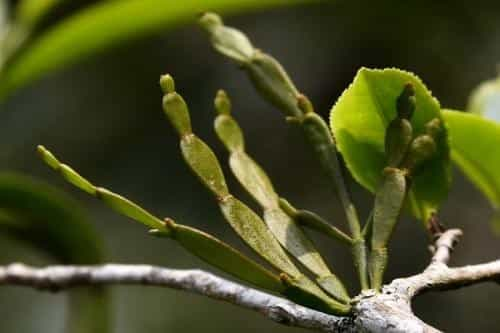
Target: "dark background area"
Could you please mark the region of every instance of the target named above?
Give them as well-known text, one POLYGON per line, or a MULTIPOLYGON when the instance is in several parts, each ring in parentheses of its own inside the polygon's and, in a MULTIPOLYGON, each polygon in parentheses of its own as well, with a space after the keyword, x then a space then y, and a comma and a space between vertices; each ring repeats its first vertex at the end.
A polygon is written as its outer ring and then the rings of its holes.
MULTIPOLYGON (((190 105, 194 129, 225 161, 227 157, 212 128, 214 115, 212 100, 217 89, 224 88, 232 98, 235 116, 245 131, 249 153, 267 170, 280 194, 296 205, 317 211, 345 230, 345 222, 341 208, 320 173, 313 155, 307 148, 299 131, 285 123, 281 114, 259 98, 242 72, 212 50, 204 33, 193 24, 164 34, 121 46, 40 81, 20 92, 0 108, 0 168, 21 171, 43 179, 67 191, 87 208, 91 220, 104 239, 110 262, 144 263, 179 268, 202 268, 215 271, 170 241, 149 236, 143 227, 115 214, 101 203, 66 184, 40 161, 35 153, 36 144, 43 144, 94 182, 129 197, 158 215, 172 217, 179 222, 208 231, 241 248, 242 244, 224 221, 215 203, 183 163, 175 134, 162 113, 159 75, 168 72, 176 78, 177 88, 190 105)), ((317 110, 326 118, 334 102, 351 81, 359 67, 396 67, 412 71, 419 75, 445 107, 464 109, 469 92, 480 82, 494 76, 500 51, 500 2, 383 1, 379 2, 339 1, 334 4, 322 4, 275 10, 227 18, 226 22, 244 30, 257 46, 278 58, 289 72, 299 88, 314 101, 317 110)), ((138 287, 112 287, 115 332, 215 332, 220 331, 271 332, 300 331, 272 323, 255 313, 202 297, 165 289, 138 287)), ((452 292, 428 294, 417 298, 414 304, 415 311, 424 320, 448 332, 500 332, 500 287, 484 284, 452 292)), ((446 226, 462 228, 466 234, 453 257, 453 265, 477 263, 499 258, 500 240, 490 229, 491 210, 482 195, 455 170, 455 182, 440 216, 446 226)), ((2 287, 0 291, 0 332, 60 332, 64 330, 65 294, 52 295, 21 288, 2 287)), ((404 216, 391 244, 388 279, 420 272, 428 262, 428 239, 423 227, 409 216, 404 216)), ((354 293, 357 285, 348 250, 323 237, 312 233, 324 255, 354 293)), ((49 259, 0 234, 0 264, 18 261, 38 265, 50 263, 49 259)), ((372 197, 356 185, 351 184, 363 218, 372 203, 372 197)), ((236 196, 251 202, 226 169, 230 187, 236 196)))

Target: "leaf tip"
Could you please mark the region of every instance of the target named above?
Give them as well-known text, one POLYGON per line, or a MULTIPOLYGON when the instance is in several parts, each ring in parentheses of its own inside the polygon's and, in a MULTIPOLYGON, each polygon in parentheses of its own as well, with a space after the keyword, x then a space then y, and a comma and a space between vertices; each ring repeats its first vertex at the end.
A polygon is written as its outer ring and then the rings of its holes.
POLYGON ((211 12, 206 12, 201 14, 198 20, 199 24, 205 29, 209 31, 214 28, 214 27, 223 25, 223 22, 221 18, 218 14, 211 12))
POLYGON ((171 93, 175 92, 175 82, 173 78, 170 74, 165 74, 160 77, 160 85, 164 94, 171 93))
POLYGON ((59 168, 60 164, 59 160, 48 150, 42 145, 38 145, 37 147, 37 151, 38 153, 41 157, 43 161, 53 169, 57 170, 59 168))
POLYGON ((214 103, 215 108, 218 115, 230 115, 231 113, 231 101, 228 96, 226 92, 224 90, 220 89, 221 90, 218 90, 215 98, 214 103))

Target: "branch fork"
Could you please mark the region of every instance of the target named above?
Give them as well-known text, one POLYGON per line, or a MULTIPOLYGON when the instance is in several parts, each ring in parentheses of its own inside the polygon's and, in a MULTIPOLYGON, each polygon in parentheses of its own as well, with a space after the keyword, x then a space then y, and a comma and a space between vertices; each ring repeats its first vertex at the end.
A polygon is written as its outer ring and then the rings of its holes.
POLYGON ((447 266, 452 250, 462 233, 459 229, 451 229, 442 233, 435 243, 436 250, 430 264, 422 273, 408 277, 395 280, 383 287, 381 294, 371 290, 364 291, 354 299, 352 316, 343 317, 330 315, 313 310, 276 296, 232 282, 200 270, 178 270, 146 265, 132 265, 110 264, 95 266, 51 266, 43 268, 37 268, 17 263, 0 267, 0 285, 11 285, 24 286, 54 292, 78 286, 88 285, 92 286, 120 284, 164 287, 183 290, 234 304, 260 313, 269 319, 281 324, 326 332, 417 333, 433 333, 441 331, 428 325, 414 315, 411 309, 411 300, 423 292, 454 289, 486 281, 500 282, 500 259, 483 264, 453 268, 447 266))

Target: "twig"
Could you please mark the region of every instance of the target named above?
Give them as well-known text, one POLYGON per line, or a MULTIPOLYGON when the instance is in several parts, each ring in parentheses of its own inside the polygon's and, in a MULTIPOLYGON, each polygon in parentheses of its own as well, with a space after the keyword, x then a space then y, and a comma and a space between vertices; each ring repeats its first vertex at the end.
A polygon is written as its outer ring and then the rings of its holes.
POLYGON ((440 235, 435 242, 433 258, 431 260, 431 265, 438 263, 447 265, 451 258, 451 254, 463 233, 460 229, 449 229, 440 235))
MULTIPOLYGON (((353 314, 349 317, 341 317, 325 314, 293 303, 287 300, 250 288, 238 284, 199 270, 178 270, 146 265, 128 265, 110 264, 99 266, 51 266, 43 268, 37 268, 19 264, 0 266, 0 285, 11 285, 26 286, 53 292, 84 285, 108 285, 115 284, 157 286, 183 290, 221 300, 255 311, 274 321, 282 324, 327 332, 370 332, 377 333, 388 332, 397 333, 428 332, 440 332, 418 319, 411 311, 410 303, 412 298, 426 291, 452 289, 486 281, 500 282, 500 260, 483 264, 450 269, 442 262, 437 260, 422 273, 406 278, 395 280, 384 288, 381 294, 365 292, 357 298, 353 308, 353 314)), ((451 230, 442 235, 442 241, 456 237, 457 233, 451 230)))
POLYGON ((289 301, 224 279, 200 270, 178 270, 146 265, 132 265, 110 264, 99 266, 51 266, 43 268, 36 268, 21 264, 12 264, 0 268, 0 285, 8 285, 29 286, 41 290, 53 292, 84 285, 102 285, 117 284, 159 286, 183 290, 221 300, 249 309, 256 311, 276 322, 287 325, 330 332, 340 332, 339 328, 344 327, 347 318, 328 315, 296 304, 289 301))

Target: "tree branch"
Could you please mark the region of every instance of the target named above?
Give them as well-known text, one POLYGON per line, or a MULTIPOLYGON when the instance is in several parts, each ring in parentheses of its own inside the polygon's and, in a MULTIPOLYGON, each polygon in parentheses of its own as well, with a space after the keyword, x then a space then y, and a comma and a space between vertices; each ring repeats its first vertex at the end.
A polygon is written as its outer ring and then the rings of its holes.
POLYGON ((406 278, 394 280, 388 287, 399 290, 398 293, 405 293, 410 299, 422 293, 433 290, 448 290, 455 289, 477 283, 489 281, 500 283, 500 260, 482 264, 453 268, 447 266, 454 248, 463 234, 461 230, 457 229, 449 229, 439 234, 432 249, 434 253, 430 264, 422 273, 406 278))
POLYGON ((51 266, 44 268, 36 268, 21 264, 13 264, 0 268, 0 285, 12 285, 33 287, 37 289, 54 292, 82 285, 105 285, 116 284, 157 286, 183 290, 221 300, 256 311, 276 322, 287 325, 330 332, 340 332, 339 328, 346 326, 348 318, 328 315, 296 304, 289 301, 224 279, 200 270, 178 270, 146 265, 131 265, 109 264, 98 266, 51 266))
POLYGON ((451 258, 451 254, 463 233, 460 229, 450 229, 440 234, 435 242, 435 246, 433 247, 434 253, 431 261, 431 265, 435 263, 441 263, 447 265, 451 258))
POLYGON ((12 264, 8 266, 0 266, 0 285, 11 285, 26 286, 53 292, 83 285, 106 285, 117 284, 157 286, 183 290, 221 300, 258 312, 276 322, 287 325, 329 332, 410 333, 430 333, 439 331, 423 322, 412 313, 411 306, 412 298, 426 291, 453 289, 481 282, 490 281, 500 283, 500 259, 489 263, 453 268, 447 266, 453 248, 461 234, 461 230, 451 229, 442 233, 436 241, 435 250, 431 263, 422 273, 405 278, 397 279, 383 287, 382 294, 371 291, 365 291, 353 300, 353 314, 348 317, 341 317, 325 314, 293 303, 285 299, 252 289, 199 270, 178 270, 146 265, 128 265, 110 264, 99 266, 51 266, 44 268, 37 268, 19 264, 12 264))

